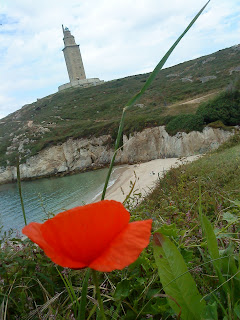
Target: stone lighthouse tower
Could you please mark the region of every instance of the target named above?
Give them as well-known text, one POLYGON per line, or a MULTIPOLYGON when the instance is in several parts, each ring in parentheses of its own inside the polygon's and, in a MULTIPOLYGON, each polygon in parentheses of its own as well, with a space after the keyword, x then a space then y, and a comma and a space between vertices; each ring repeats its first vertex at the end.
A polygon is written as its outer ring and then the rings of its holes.
POLYGON ((97 78, 86 78, 85 72, 80 51, 79 45, 76 44, 75 39, 68 28, 62 25, 62 28, 64 37, 63 39, 64 43, 64 47, 63 51, 66 64, 70 82, 62 85, 58 87, 59 91, 73 87, 85 87, 102 84, 104 81, 97 78))
POLYGON ((82 79, 86 79, 86 77, 83 64, 81 55, 79 45, 76 44, 74 36, 73 36, 68 28, 64 28, 62 24, 63 33, 64 37, 63 39, 65 47, 64 47, 63 51, 67 68, 70 81, 71 82, 82 79))

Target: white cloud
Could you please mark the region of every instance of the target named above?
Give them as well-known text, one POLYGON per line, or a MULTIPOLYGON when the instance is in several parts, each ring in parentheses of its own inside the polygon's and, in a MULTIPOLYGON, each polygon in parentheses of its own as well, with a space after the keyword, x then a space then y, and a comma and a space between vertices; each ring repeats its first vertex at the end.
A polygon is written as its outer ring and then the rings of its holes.
MULTIPOLYGON (((0 3, 0 44, 0 84, 0 117, 5 115, 36 99, 54 92, 60 84, 68 82, 68 77, 62 52, 63 46, 61 24, 69 27, 76 40, 81 46, 81 50, 87 77, 97 77, 107 80, 150 71, 181 33, 200 8, 205 4, 205 0, 145 0, 90 0, 86 1, 72 0, 60 0, 56 1, 40 0, 6 0, 4 4, 0 3)), ((240 3, 236 0, 222 0, 221 2, 212 0, 206 10, 176 49, 167 64, 171 65, 222 49, 238 43, 238 38, 240 26, 239 21, 240 3)))

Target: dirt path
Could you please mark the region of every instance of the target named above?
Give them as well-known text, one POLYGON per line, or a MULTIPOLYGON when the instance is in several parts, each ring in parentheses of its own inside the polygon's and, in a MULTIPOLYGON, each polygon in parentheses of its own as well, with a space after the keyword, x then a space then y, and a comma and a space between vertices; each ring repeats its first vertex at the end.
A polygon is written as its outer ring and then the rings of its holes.
POLYGON ((216 91, 214 92, 213 92, 209 94, 203 96, 190 100, 180 103, 178 103, 178 105, 181 104, 181 105, 188 104, 199 103, 208 99, 205 98, 208 98, 212 96, 214 96, 220 92, 221 91, 216 91))

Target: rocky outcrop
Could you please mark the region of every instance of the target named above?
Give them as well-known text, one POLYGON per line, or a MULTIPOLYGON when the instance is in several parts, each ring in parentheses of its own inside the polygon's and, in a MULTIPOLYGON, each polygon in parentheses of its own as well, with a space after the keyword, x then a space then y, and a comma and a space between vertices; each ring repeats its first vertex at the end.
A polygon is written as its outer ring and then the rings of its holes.
POLYGON ((202 61, 202 64, 204 64, 212 61, 216 59, 216 57, 208 57, 206 60, 202 61))
POLYGON ((215 75, 211 75, 213 76, 208 76, 200 77, 199 80, 203 83, 207 82, 211 80, 213 80, 217 78, 215 75))
MULTIPOLYGON (((174 157, 183 157, 203 153, 215 149, 222 143, 226 141, 234 132, 230 132, 206 127, 203 132, 179 133, 174 136, 170 136, 165 130, 164 126, 146 129, 141 132, 137 132, 127 137, 123 136, 123 147, 118 153, 116 159, 116 163, 130 163, 148 161, 159 158, 174 157)), ((26 179, 35 178, 60 174, 67 174, 75 171, 77 172, 102 167, 108 164, 113 154, 113 148, 110 147, 111 137, 107 135, 96 138, 86 139, 70 139, 60 145, 50 147, 43 150, 36 155, 27 159, 26 163, 20 165, 21 178, 26 179)), ((16 179, 16 168, 9 166, 0 168, 0 183, 10 182, 16 179)))
POLYGON ((234 68, 232 68, 229 70, 229 74, 232 75, 233 72, 240 72, 240 65, 234 68))

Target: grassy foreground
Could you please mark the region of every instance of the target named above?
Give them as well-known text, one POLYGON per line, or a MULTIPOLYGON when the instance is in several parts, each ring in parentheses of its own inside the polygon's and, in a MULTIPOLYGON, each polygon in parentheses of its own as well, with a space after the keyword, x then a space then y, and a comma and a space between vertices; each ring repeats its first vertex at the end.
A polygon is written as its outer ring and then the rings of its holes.
MULTIPOLYGON (((240 202, 240 136, 235 136, 218 150, 205 156, 193 163, 185 165, 167 172, 154 191, 136 208, 132 210, 132 220, 145 219, 151 217, 154 221, 154 230, 161 228, 161 232, 167 234, 181 253, 197 285, 199 291, 208 305, 207 312, 204 319, 239 319, 240 310, 239 291, 240 284, 239 269, 239 250, 240 240, 239 236, 240 202), (201 204, 202 211, 211 221, 215 231, 221 256, 228 256, 221 261, 224 275, 231 287, 230 300, 224 299, 224 293, 214 270, 201 229, 199 215, 199 184, 201 188, 202 199, 201 204)), ((63 281, 71 283, 75 295, 80 297, 82 281, 86 270, 72 270, 58 267, 47 258, 40 249, 27 240, 9 235, 10 238, 3 237, 1 242, 0 259, 0 319, 62 319, 66 320, 75 319, 74 314, 75 303, 65 286, 63 281)), ((176 314, 169 305, 169 298, 160 283, 156 264, 153 255, 152 245, 150 245, 135 263, 121 271, 116 271, 109 274, 101 274, 101 290, 106 316, 110 319, 177 319, 176 314)), ((93 285, 88 285, 86 319, 90 318, 95 311, 97 304, 93 285)))

